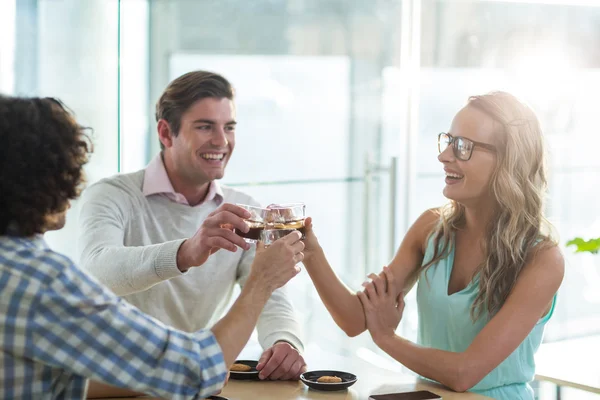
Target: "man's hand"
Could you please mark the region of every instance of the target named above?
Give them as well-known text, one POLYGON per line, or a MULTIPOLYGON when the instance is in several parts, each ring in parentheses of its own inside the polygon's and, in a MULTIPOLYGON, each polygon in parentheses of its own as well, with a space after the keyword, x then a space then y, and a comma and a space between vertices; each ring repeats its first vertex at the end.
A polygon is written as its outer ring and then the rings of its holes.
POLYGON ((300 375, 306 371, 306 364, 299 351, 289 344, 285 342, 279 342, 265 351, 262 355, 256 368, 260 372, 258 377, 262 380, 268 379, 273 380, 298 380, 300 375))
POLYGON ((376 345, 381 340, 395 335, 395 331, 402 317, 404 306, 404 293, 400 292, 396 297, 394 289, 396 287, 394 275, 388 267, 384 267, 384 277, 373 274, 368 275, 373 281, 363 284, 365 288, 363 292, 356 293, 362 304, 366 319, 367 327, 376 345))
POLYGON ((183 272, 194 266, 199 266, 205 263, 209 256, 220 249, 224 249, 232 252, 236 251, 238 246, 245 250, 249 250, 250 246, 242 237, 234 233, 233 229, 235 228, 245 233, 248 233, 249 228, 244 219, 250 218, 251 214, 246 210, 233 204, 225 203, 209 214, 193 237, 186 240, 180 247, 177 254, 177 266, 183 272))
POLYGON ((264 247, 263 243, 259 242, 257 248, 256 253, 247 282, 243 287, 257 287, 267 292, 269 297, 273 291, 283 286, 292 278, 300 272, 300 267, 296 265, 303 260, 304 256, 303 252, 304 244, 300 239, 302 235, 297 231, 293 231, 284 237, 276 241, 268 247, 264 247))

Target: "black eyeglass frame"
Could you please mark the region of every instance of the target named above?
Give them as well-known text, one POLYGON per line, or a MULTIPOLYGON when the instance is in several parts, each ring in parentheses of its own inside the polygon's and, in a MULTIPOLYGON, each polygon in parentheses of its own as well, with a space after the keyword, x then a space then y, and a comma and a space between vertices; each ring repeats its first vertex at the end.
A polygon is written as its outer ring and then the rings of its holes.
POLYGON ((448 137, 449 141, 447 146, 452 146, 454 156, 462 161, 469 161, 471 158, 475 147, 478 146, 485 149, 495 153, 497 151, 496 146, 489 144, 476 141, 459 136, 454 136, 446 132, 440 132, 438 135, 438 150, 440 154, 446 149, 442 150, 441 142, 442 134, 448 137), (468 156, 466 159, 461 157, 459 151, 458 147, 460 141, 471 143, 470 151, 468 156))

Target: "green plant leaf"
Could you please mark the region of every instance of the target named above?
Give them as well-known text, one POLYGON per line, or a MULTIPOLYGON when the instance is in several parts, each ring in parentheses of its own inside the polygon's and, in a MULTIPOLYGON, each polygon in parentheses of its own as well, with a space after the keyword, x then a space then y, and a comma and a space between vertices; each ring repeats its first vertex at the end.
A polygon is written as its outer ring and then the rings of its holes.
POLYGON ((566 243, 567 246, 576 246, 575 253, 584 252, 589 252, 593 254, 597 254, 600 250, 600 238, 591 239, 587 241, 579 237, 578 237, 571 240, 566 243))

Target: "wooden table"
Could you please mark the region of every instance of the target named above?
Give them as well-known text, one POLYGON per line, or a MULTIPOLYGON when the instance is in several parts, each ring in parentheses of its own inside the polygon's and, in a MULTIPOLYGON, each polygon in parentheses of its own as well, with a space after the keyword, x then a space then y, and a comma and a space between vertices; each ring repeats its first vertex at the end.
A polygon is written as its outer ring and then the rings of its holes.
POLYGON ((403 374, 379 367, 357 357, 343 356, 326 351, 318 347, 309 345, 306 349, 305 359, 310 370, 337 370, 353 373, 358 377, 358 381, 352 386, 346 390, 337 392, 328 392, 318 391, 308 388, 301 382, 255 382, 231 381, 224 389, 222 395, 232 400, 252 399, 251 393, 260 393, 260 400, 285 400, 326 399, 367 400, 369 395, 400 392, 408 392, 418 390, 428 390, 441 396, 446 400, 461 399, 472 400, 487 399, 487 397, 469 393, 456 393, 440 385, 416 379, 414 376, 403 374))
MULTIPOLYGON (((352 386, 346 390, 334 392, 326 392, 309 389, 300 381, 242 381, 230 380, 220 395, 231 400, 250 400, 254 399, 267 400, 304 400, 308 399, 357 400, 367 400, 370 394, 380 394, 421 390, 428 390, 441 396, 446 400, 482 400, 490 398, 472 393, 456 393, 440 385, 416 379, 414 376, 403 374, 378 367, 357 357, 346 357, 324 351, 320 348, 308 346, 304 355, 310 370, 337 370, 349 372, 357 375, 358 381, 352 386)), ((253 352, 245 350, 239 359, 258 359, 260 355, 260 347, 253 352)))
POLYGON ((586 337, 542 344, 536 356, 536 380, 552 382, 557 385, 557 400, 561 398, 561 387, 569 387, 594 393, 600 394, 600 354, 600 335, 586 337))
POLYGON ((275 382, 230 381, 221 395, 231 400, 246 400, 250 399, 271 400, 305 400, 310 399, 353 400, 367 400, 370 394, 378 394, 415 391, 416 390, 428 390, 441 396, 445 400, 481 400, 490 398, 472 393, 458 393, 450 391, 439 385, 421 381, 417 381, 413 378, 404 377, 404 379, 395 378, 396 381, 401 381, 405 383, 393 383, 389 380, 385 383, 381 383, 384 379, 369 375, 363 370, 356 384, 346 390, 337 392, 327 392, 317 391, 307 388, 302 382, 275 382))

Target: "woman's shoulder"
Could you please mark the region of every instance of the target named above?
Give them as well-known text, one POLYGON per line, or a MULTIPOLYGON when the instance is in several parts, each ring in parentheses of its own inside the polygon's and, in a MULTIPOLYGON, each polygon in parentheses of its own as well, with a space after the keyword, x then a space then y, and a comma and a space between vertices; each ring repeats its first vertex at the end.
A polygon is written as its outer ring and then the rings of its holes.
POLYGON ((549 264, 554 266, 558 269, 563 268, 565 263, 563 254, 557 243, 551 240, 547 239, 542 239, 535 244, 529 257, 529 263, 542 264, 549 264))
POLYGON ((423 253, 426 249, 428 240, 431 234, 440 222, 440 216, 441 208, 431 208, 423 212, 412 225, 407 235, 411 235, 414 244, 419 246, 423 253))
POLYGON ((420 226, 424 228, 433 228, 439 221, 442 207, 432 208, 428 209, 421 214, 415 222, 414 224, 420 226))
POLYGON ((565 264, 564 257, 558 245, 552 241, 543 239, 538 242, 532 249, 525 266, 523 270, 529 272, 529 275, 534 275, 538 278, 542 278, 554 283, 556 286, 560 286, 564 276, 565 264))

